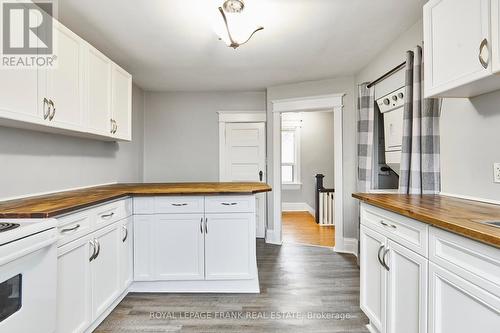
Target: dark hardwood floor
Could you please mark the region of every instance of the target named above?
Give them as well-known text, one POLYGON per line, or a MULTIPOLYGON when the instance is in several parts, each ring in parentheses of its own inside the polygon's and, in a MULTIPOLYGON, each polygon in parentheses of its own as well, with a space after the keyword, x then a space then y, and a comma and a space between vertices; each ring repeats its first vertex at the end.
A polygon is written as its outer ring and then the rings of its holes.
POLYGON ((368 320, 359 307, 359 272, 354 256, 335 254, 332 249, 289 244, 279 246, 266 244, 259 240, 257 244, 257 253, 261 294, 156 294, 132 293, 127 296, 98 328, 95 332, 105 333, 114 332, 209 332, 217 333, 232 332, 306 333, 321 332, 368 332, 364 327, 368 320))

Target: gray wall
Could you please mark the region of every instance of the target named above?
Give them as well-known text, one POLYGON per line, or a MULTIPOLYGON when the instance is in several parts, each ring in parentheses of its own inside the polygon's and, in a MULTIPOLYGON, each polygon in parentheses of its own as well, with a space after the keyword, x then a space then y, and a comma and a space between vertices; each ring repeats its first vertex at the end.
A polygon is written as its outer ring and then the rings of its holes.
POLYGON ((0 200, 16 196, 31 195, 38 193, 113 182, 131 182, 142 181, 142 170, 144 99, 144 92, 134 84, 133 91, 133 118, 132 143, 125 142, 119 143, 77 138, 62 135, 42 133, 12 128, 0 127, 0 200))
POLYGON ((316 174, 320 173, 325 175, 324 182, 324 186, 328 188, 333 188, 334 180, 334 135, 333 112, 305 112, 301 114, 301 151, 300 155, 301 167, 301 179, 302 185, 299 190, 282 190, 282 202, 301 203, 306 203, 314 209, 315 203, 316 174))
MULTIPOLYGON (((493 162, 500 162, 500 107, 500 91, 470 99, 444 99, 441 112, 441 154, 442 192, 455 195, 469 196, 489 200, 500 201, 500 184, 493 183, 493 162)), ((412 49, 423 40, 421 20, 390 45, 356 76, 356 83, 372 80, 404 60, 406 50, 412 49)))
MULTIPOLYGON (((304 82, 293 84, 272 87, 268 88, 267 95, 267 125, 268 137, 272 137, 272 100, 279 99, 338 93, 345 93, 344 100, 343 125, 343 179, 344 191, 343 195, 344 205, 343 209, 344 217, 344 228, 343 232, 345 238, 357 238, 358 220, 357 202, 350 195, 355 192, 356 180, 356 119, 354 83, 354 77, 349 76, 331 79, 304 82)), ((271 183, 273 178, 272 169, 273 152, 272 147, 272 143, 268 139, 268 182, 271 183)), ((268 201, 268 213, 272 213, 274 207, 272 201, 268 201)))
POLYGON ((149 182, 172 181, 219 181, 219 153, 218 118, 217 111, 265 111, 265 92, 146 92, 146 100, 144 166, 144 180, 149 182))

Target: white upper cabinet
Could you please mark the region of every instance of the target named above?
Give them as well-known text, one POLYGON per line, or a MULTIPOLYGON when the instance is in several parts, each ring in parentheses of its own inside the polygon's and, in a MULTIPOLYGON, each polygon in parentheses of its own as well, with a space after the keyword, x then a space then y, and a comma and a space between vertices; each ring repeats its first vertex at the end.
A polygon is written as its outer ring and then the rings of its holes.
POLYGON ((112 63, 107 57, 97 50, 89 45, 87 48, 87 104, 87 125, 89 130, 97 134, 110 135, 111 127, 111 69, 112 63))
POLYGON ((40 75, 40 85, 39 90, 42 96, 48 100, 49 105, 48 112, 44 115, 44 119, 49 122, 54 123, 56 127, 74 130, 80 130, 83 126, 83 75, 84 71, 83 62, 84 41, 75 34, 61 24, 54 20, 54 46, 57 53, 56 66, 53 68, 41 70, 40 75))
POLYGON ((131 75, 116 65, 113 65, 112 72, 112 116, 111 121, 113 134, 116 138, 131 141, 131 119, 132 79, 131 75))
POLYGON ((496 8, 498 0, 494 0, 492 5, 488 0, 430 0, 424 7, 424 53, 425 97, 471 97, 500 89, 500 78, 492 74, 500 69, 498 65, 500 58, 498 54, 498 45, 499 41, 498 32, 491 28, 498 25, 498 9, 495 13, 491 8, 496 8))
MULTIPOLYGON (((131 117, 132 79, 129 73, 120 68, 99 51, 54 19, 53 31, 54 66, 35 69, 14 68, 1 70, 0 81, 0 125, 24 128, 42 131, 108 140, 131 140, 131 117)), ((39 31, 41 35, 47 32, 39 31)))

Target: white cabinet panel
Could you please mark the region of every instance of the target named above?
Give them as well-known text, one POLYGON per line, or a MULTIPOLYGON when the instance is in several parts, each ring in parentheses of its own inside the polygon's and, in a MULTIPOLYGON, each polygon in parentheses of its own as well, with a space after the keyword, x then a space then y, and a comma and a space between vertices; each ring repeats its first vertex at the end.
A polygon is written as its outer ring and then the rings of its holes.
POLYGON ((121 232, 120 241, 119 253, 120 259, 120 290, 124 290, 129 287, 133 280, 133 219, 134 218, 130 217, 120 222, 120 234, 121 232))
POLYGON ((54 105, 47 120, 51 123, 51 126, 74 130, 81 130, 84 128, 83 113, 83 82, 84 65, 83 61, 84 53, 84 43, 82 39, 61 24, 54 20, 54 42, 57 59, 55 68, 46 69, 41 71, 40 76, 40 90, 44 97, 52 101, 54 105))
POLYGON ((397 151, 401 150, 402 146, 403 128, 403 108, 399 108, 392 111, 386 112, 384 114, 384 125, 385 151, 397 151))
POLYGON ((482 87, 475 87, 469 84, 492 74, 491 62, 490 15, 490 0, 471 1, 467 0, 431 0, 424 7, 424 40, 425 46, 424 51, 425 67, 425 97, 439 95, 445 97, 467 97, 472 96, 482 87), (482 49, 482 57, 485 62, 485 68, 481 63, 479 57, 480 46, 483 41, 486 43, 482 49))
POLYGON ((83 237, 76 241, 59 248, 58 253, 57 308, 57 327, 56 332, 61 333, 71 333, 82 332, 92 322, 91 295, 91 281, 90 264, 89 259, 93 253, 93 249, 90 243, 90 237, 83 237))
POLYGON ((153 237, 150 243, 154 263, 153 268, 155 280, 204 280, 204 236, 202 226, 203 218, 203 214, 166 214, 164 215, 156 215, 154 219, 154 228, 153 237))
POLYGON ((97 232, 94 237, 96 242, 97 249, 97 253, 92 262, 92 300, 93 318, 95 319, 109 307, 118 296, 120 292, 119 273, 119 244, 120 240, 119 223, 113 225, 105 228, 97 232))
POLYGON ((42 122, 42 117, 43 97, 38 98, 37 69, 1 69, 0 82, 0 117, 23 121, 39 123, 42 122))
POLYGON ((386 272, 379 259, 384 252, 384 247, 386 242, 386 238, 377 232, 361 225, 360 235, 360 307, 370 320, 371 325, 377 328, 380 332, 384 332, 383 328, 385 324, 386 308, 386 283, 387 277, 386 272))
POLYGON ((132 123, 131 112, 132 86, 132 79, 129 73, 117 66, 113 64, 112 73, 112 118, 115 122, 116 128, 116 132, 114 136, 120 139, 131 141, 131 121, 132 123))
POLYGON ((111 69, 112 63, 107 57, 91 46, 87 46, 87 76, 86 83, 88 91, 87 96, 87 125, 90 130, 98 134, 106 135, 110 135, 111 125, 111 69))
POLYGON ((429 279, 430 289, 429 298, 429 333, 468 333, 472 332, 491 333, 497 333, 500 326, 500 298, 442 268, 441 268, 430 262, 429 271, 430 269, 429 279))
POLYGON ((387 308, 386 333, 397 333, 401 332, 410 333, 423 333, 427 332, 427 294, 428 290, 427 281, 427 272, 428 260, 410 250, 405 248, 394 242, 389 240, 388 245, 389 250, 386 260, 389 269, 388 273, 387 294, 387 308))
POLYGON ((249 213, 235 213, 231 214, 206 214, 205 247, 206 280, 241 279, 252 279, 255 275, 255 253, 256 249, 255 238, 255 214, 249 213))
POLYGON ((153 280, 153 259, 152 255, 153 246, 152 241, 154 237, 154 215, 135 215, 134 218, 134 277, 134 281, 146 281, 153 280))

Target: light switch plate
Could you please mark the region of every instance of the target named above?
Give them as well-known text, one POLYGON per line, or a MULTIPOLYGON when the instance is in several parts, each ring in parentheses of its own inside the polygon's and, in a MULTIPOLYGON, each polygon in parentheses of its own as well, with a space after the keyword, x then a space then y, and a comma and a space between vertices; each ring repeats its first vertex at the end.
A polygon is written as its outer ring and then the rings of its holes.
POLYGON ((500 183, 500 163, 494 163, 494 182, 496 183, 500 183))

